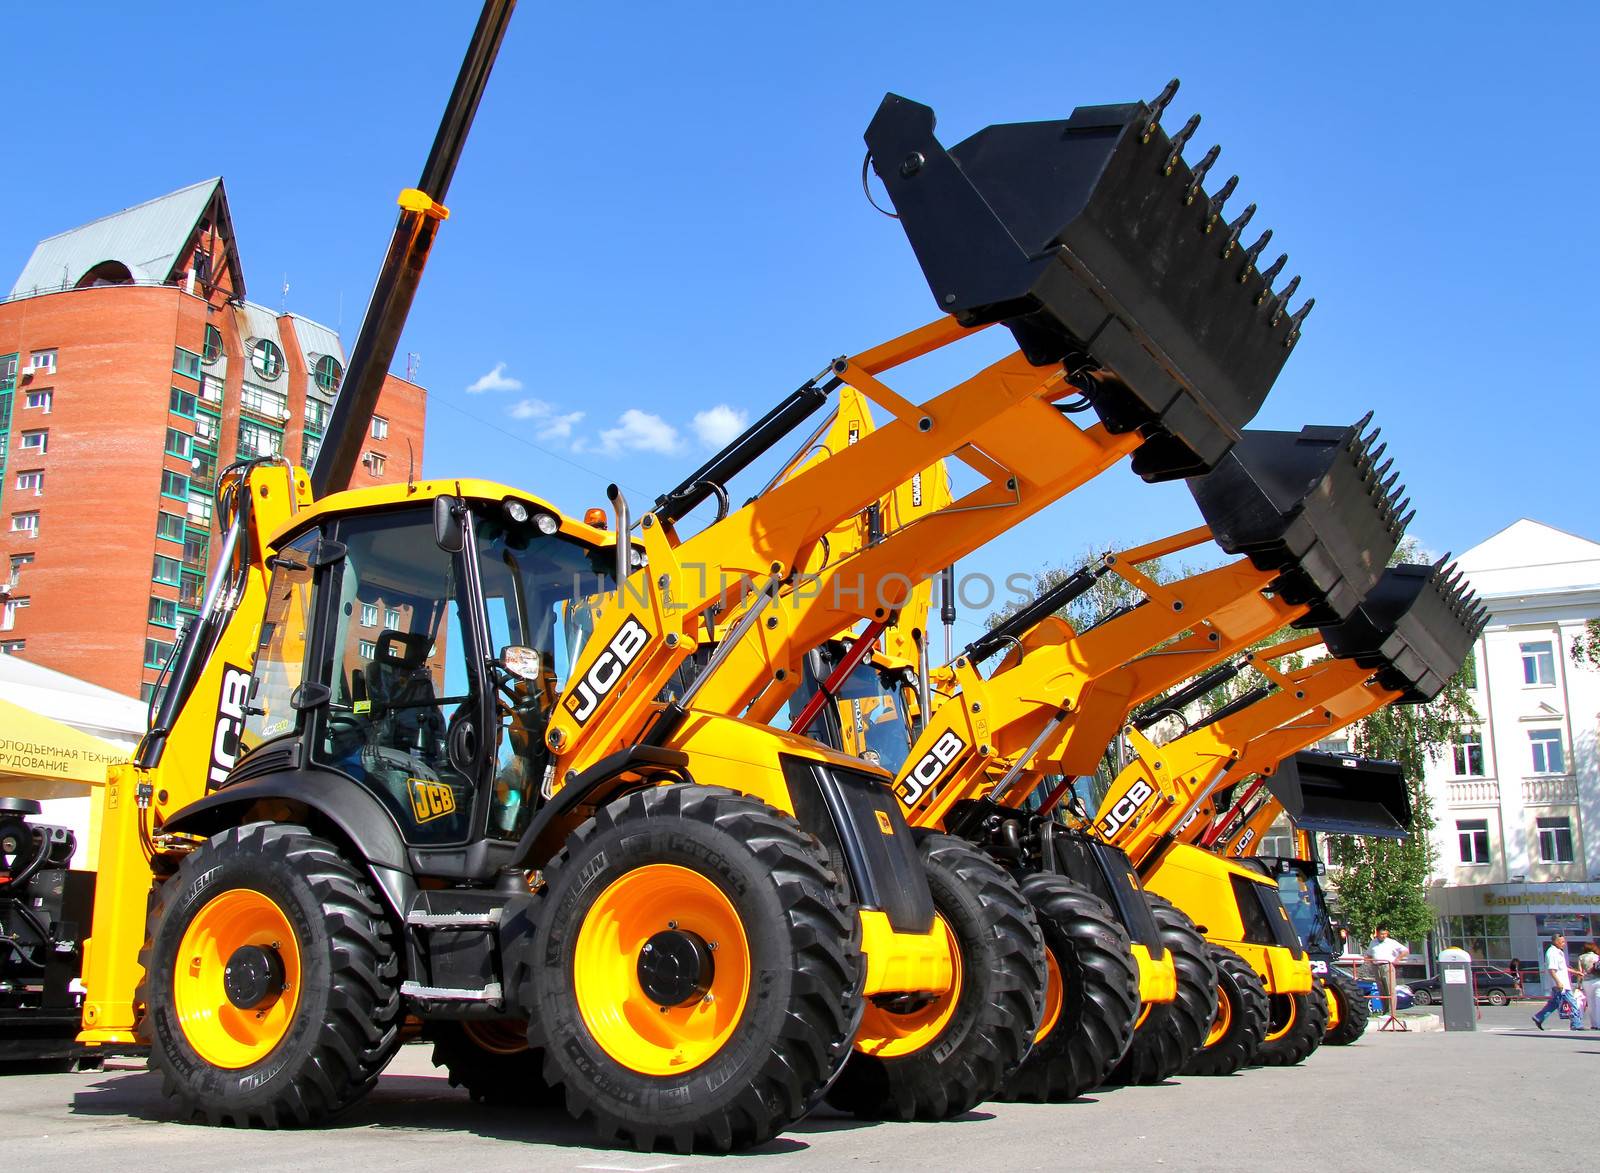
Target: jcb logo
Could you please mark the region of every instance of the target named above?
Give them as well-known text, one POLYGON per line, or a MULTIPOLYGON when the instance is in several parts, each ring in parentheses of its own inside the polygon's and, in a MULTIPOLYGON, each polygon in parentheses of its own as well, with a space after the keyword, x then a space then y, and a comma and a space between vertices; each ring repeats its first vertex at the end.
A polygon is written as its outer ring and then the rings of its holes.
POLYGON ((233 768, 238 756, 249 694, 251 677, 249 672, 229 665, 224 665, 220 689, 217 713, 211 743, 211 752, 207 783, 208 790, 214 790, 222 785, 233 768))
POLYGON ((953 731, 947 730, 938 739, 930 750, 909 769, 903 782, 902 802, 908 809, 915 806, 949 766, 966 747, 966 743, 953 731))
POLYGON ((626 669, 636 658, 649 641, 649 633, 638 620, 629 617, 563 703, 580 727, 591 717, 603 699, 614 689, 626 669))
POLYGON ((911 501, 913 507, 920 507, 923 502, 923 497, 922 474, 919 472, 912 477, 911 484, 911 501))
POLYGON ((1104 838, 1113 839, 1122 828, 1134 817, 1145 802, 1156 792, 1147 780, 1140 778, 1112 808, 1110 812, 1100 821, 1100 829, 1104 838))
POLYGON ((1235 848, 1233 854, 1237 857, 1241 857, 1245 855, 1247 849, 1254 839, 1256 834, 1254 829, 1247 829, 1241 837, 1239 842, 1235 848))
POLYGON ((408 780, 410 798, 415 821, 420 824, 450 815, 456 811, 455 793, 448 785, 434 781, 413 778, 408 780))

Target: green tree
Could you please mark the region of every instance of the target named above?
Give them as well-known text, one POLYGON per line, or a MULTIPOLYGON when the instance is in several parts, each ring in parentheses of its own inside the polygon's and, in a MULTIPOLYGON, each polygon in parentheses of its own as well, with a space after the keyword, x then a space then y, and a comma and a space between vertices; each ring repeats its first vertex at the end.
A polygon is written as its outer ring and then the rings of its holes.
POLYGON ((1574 641, 1570 653, 1574 664, 1591 668, 1600 669, 1600 618, 1588 619, 1583 630, 1574 641))

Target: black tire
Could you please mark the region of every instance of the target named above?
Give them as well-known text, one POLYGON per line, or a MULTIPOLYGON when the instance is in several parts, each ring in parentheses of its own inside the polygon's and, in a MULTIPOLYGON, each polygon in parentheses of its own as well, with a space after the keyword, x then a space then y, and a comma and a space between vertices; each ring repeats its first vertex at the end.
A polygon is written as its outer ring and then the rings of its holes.
POLYGON ((224 831, 185 857, 177 873, 159 887, 149 918, 150 934, 140 959, 147 975, 140 994, 147 1006, 142 1028, 151 1047, 151 1065, 162 1073, 164 1090, 183 1115, 217 1124, 266 1127, 315 1124, 348 1107, 370 1090, 398 1047, 401 1003, 394 931, 370 883, 328 842, 295 825, 259 823, 224 831), (294 931, 302 978, 291 1024, 275 1047, 260 1060, 238 1069, 213 1065, 196 1052, 176 1012, 174 986, 179 949, 189 923, 218 897, 242 888, 260 893, 278 907, 294 931))
POLYGON ((1321 1045, 1327 1029, 1328 1005, 1322 979, 1314 976, 1312 992, 1306 994, 1278 995, 1270 997, 1269 1035, 1279 1030, 1284 1019, 1292 1015, 1292 1020, 1285 1031, 1275 1038, 1264 1038, 1254 1061, 1261 1066, 1289 1066, 1303 1062, 1321 1045))
POLYGON ((1424 989, 1414 989, 1412 990, 1414 1004, 1424 1006, 1431 1005, 1434 999, 1431 991, 1424 989))
POLYGON ((1158 1084, 1182 1072, 1188 1061, 1201 1050, 1217 1011, 1218 974, 1209 947, 1189 916, 1163 898, 1146 893, 1164 947, 1173 958, 1178 983, 1174 1002, 1153 1004, 1143 1022, 1137 1026, 1127 1052, 1108 1082, 1130 1085, 1158 1084))
POLYGON ((1033 874, 1022 880, 1022 890, 1032 906, 1047 949, 1061 977, 1060 1004, 1050 1031, 1034 1043, 1034 1047, 1002 1092, 1005 1099, 1038 1102, 1060 1102, 1074 1099, 1101 1085, 1128 1047, 1139 1012, 1139 976, 1128 935, 1109 907, 1089 890, 1061 875, 1033 874))
POLYGON ((445 1068, 450 1086, 464 1088, 475 1103, 498 1106, 548 1106, 563 1102, 559 1090, 550 1088, 543 1077, 544 1057, 528 1045, 526 1023, 520 1020, 434 1020, 424 1023, 422 1038, 433 1043, 431 1060, 435 1067, 445 1068))
POLYGON ((1509 1002, 1509 998, 1504 990, 1496 988, 1488 990, 1486 997, 1489 1004, 1497 1006, 1506 1006, 1509 1002))
POLYGON ((953 1013, 938 1035, 916 1051, 887 1058, 854 1050, 827 1098, 830 1105, 865 1119, 938 1121, 958 1116, 998 1094, 1026 1057, 1040 1022, 1047 983, 1042 936, 1031 906, 1014 880, 988 856, 964 840, 943 835, 927 835, 919 847, 936 908, 952 932, 960 953, 962 978, 953 1013))
POLYGON ((679 784, 644 789, 614 801, 573 832, 560 855, 543 870, 546 881, 521 999, 530 1008, 529 1043, 545 1055, 544 1080, 563 1089, 572 1116, 590 1119, 603 1139, 649 1151, 664 1147, 724 1152, 761 1143, 787 1128, 813 1104, 849 1054, 863 973, 858 923, 843 901, 837 877, 824 864, 818 843, 793 818, 749 796, 719 787, 679 784), (735 1035, 717 1051, 683 1074, 652 1075, 622 1064, 599 1044, 582 1017, 575 988, 575 951, 586 914, 610 885, 636 869, 653 864, 676 864, 715 884, 733 907, 748 944, 751 981, 735 1035))
POLYGON ((1327 985, 1338 1005, 1338 1021, 1325 1033, 1324 1044, 1338 1046, 1348 1045, 1359 1039, 1365 1032, 1370 1021, 1370 1005, 1366 996, 1354 980, 1330 966, 1327 985))
POLYGON ((1229 950, 1212 945, 1209 951, 1218 972, 1219 1015, 1226 1014, 1228 1021, 1227 1029, 1209 1046, 1203 1046, 1184 1067, 1185 1074, 1213 1076, 1233 1074, 1253 1062, 1266 1032, 1269 1016, 1269 1000, 1259 976, 1243 958, 1229 950))

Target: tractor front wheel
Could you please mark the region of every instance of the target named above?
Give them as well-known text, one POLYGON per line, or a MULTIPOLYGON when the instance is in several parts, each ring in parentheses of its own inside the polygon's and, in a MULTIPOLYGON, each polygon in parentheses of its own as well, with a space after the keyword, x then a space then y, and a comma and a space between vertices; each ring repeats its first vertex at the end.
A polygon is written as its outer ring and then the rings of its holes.
POLYGON ((753 798, 719 787, 675 783, 635 792, 614 801, 573 832, 560 855, 544 869, 545 888, 526 964, 523 1003, 530 1008, 528 1043, 544 1056, 546 1082, 563 1087, 569 1112, 592 1121, 605 1141, 652 1149, 727 1151, 759 1144, 780 1132, 811 1107, 846 1058, 863 976, 857 924, 814 839, 789 816, 753 798))
POLYGON ((1010 875, 988 856, 964 840, 937 834, 924 837, 920 849, 937 916, 949 935, 955 963, 951 989, 932 998, 900 996, 869 1000, 849 1061, 826 1098, 831 1105, 865 1119, 940 1120, 956 1117, 996 1095, 1021 1064, 1042 1021, 1047 983, 1043 941, 1031 905, 1010 875))
POLYGON ((1176 974, 1176 994, 1174 1002, 1153 1004, 1143 1022, 1138 1025, 1128 1051, 1111 1076, 1111 1083, 1141 1085, 1157 1084, 1182 1072, 1188 1061, 1202 1049, 1217 1015, 1219 979, 1210 948, 1189 917, 1164 898, 1146 894, 1164 947, 1173 958, 1176 974))
POLYGON ((562 1097, 548 1086, 543 1077, 543 1055, 529 1047, 525 1020, 487 1019, 483 1020, 434 1020, 424 1023, 422 1039, 433 1043, 432 1064, 445 1069, 451 1086, 463 1087, 475 1103, 500 1106, 540 1106, 559 1103, 562 1097))
POLYGON ((271 1127, 314 1124, 350 1105, 369 1090, 398 1047, 401 1003, 393 931, 370 884, 333 846, 300 826, 260 823, 222 832, 187 856, 175 875, 161 885, 150 915, 150 937, 140 959, 147 972, 141 995, 147 1007, 143 1028, 166 1091, 184 1115, 219 1124, 271 1127))
POLYGON ((1327 1031, 1323 1042, 1328 1045, 1347 1045, 1357 1040, 1366 1032, 1370 1019, 1370 1005, 1366 996, 1354 980, 1330 966, 1326 987, 1337 1008, 1337 1021, 1327 1031))
POLYGON ((1307 994, 1272 995, 1268 1030, 1254 1061, 1263 1066, 1288 1066, 1302 1062, 1321 1045, 1327 1028, 1328 1016, 1328 1002, 1322 979, 1313 978, 1313 991, 1307 994))
POLYGON ((1238 954, 1218 946, 1210 946, 1211 958, 1218 972, 1218 1010, 1201 1050, 1191 1057, 1184 1070, 1191 1075, 1231 1075, 1253 1062, 1266 1032, 1270 1013, 1268 996, 1256 971, 1238 954))
POLYGON ((1005 1088, 1005 1099, 1058 1103, 1074 1099, 1101 1085, 1127 1049, 1139 1014, 1138 971, 1127 933, 1108 906, 1090 891, 1064 876, 1036 873, 1025 878, 1021 887, 1032 905, 1044 938, 1049 976, 1045 1013, 1028 1058, 1005 1088))

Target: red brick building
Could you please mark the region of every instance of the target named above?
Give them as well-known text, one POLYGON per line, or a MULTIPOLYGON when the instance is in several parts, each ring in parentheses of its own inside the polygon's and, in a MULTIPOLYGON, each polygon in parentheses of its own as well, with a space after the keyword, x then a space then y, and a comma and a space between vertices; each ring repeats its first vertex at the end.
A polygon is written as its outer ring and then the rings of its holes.
MULTIPOLYGON (((293 313, 279 313, 248 301, 222 181, 214 178, 41 241, 0 309, 0 649, 129 695, 149 695, 181 624, 199 608, 215 542, 212 515, 216 473, 238 457, 276 452, 304 465, 315 455, 344 371, 345 353, 336 332, 293 313)), ((385 382, 355 478, 358 484, 402 481, 423 456, 425 392, 392 375, 385 382)))

